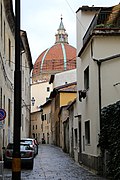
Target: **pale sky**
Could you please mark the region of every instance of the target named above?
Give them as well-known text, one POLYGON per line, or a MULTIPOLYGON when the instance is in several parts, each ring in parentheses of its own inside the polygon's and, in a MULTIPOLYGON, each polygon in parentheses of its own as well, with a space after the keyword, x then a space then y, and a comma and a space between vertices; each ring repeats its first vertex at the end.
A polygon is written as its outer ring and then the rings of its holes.
POLYGON ((32 57, 33 64, 34 64, 39 55, 46 49, 51 47, 55 42, 55 33, 56 33, 60 23, 61 14, 63 18, 63 23, 67 33, 68 33, 68 40, 69 44, 75 47, 76 47, 76 12, 78 8, 84 5, 93 6, 91 5, 102 7, 100 6, 110 7, 108 6, 113 6, 119 3, 119 1, 117 0, 21 0, 21 29, 26 31, 28 39, 32 57))

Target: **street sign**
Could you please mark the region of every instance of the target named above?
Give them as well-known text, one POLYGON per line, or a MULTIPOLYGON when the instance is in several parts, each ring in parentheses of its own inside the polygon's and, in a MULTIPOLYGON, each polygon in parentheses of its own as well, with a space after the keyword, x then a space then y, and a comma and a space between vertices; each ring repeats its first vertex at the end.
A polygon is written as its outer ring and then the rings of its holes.
POLYGON ((1 120, 3 121, 0 121, 0 129, 3 129, 5 126, 5 120, 1 120))
POLYGON ((6 116, 6 111, 5 110, 0 108, 0 121, 4 120, 6 116))

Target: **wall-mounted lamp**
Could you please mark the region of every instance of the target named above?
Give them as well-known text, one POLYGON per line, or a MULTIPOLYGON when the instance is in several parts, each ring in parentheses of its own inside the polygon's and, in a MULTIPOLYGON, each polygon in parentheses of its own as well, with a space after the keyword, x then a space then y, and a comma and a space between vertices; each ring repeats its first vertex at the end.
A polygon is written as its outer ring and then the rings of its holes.
POLYGON ((82 97, 84 100, 86 96, 86 90, 80 90, 78 91, 79 95, 79 101, 82 101, 82 97))
POLYGON ((25 50, 21 50, 20 54, 21 56, 24 52, 25 54, 25 50))
POLYGON ((116 83, 112 86, 115 86, 120 85, 120 82, 116 83))

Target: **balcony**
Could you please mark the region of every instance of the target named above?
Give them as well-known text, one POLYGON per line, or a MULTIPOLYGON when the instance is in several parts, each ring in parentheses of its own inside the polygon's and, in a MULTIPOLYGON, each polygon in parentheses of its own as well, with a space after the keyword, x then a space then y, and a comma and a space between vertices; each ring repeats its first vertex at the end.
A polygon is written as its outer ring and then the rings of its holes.
POLYGON ((107 31, 112 30, 116 31, 120 30, 120 11, 119 9, 115 10, 110 8, 107 9, 110 9, 106 11, 104 8, 100 10, 99 13, 96 14, 93 19, 86 33, 83 38, 83 47, 89 39, 91 37, 94 30, 99 30, 97 31, 101 30, 99 31, 109 30, 107 31))

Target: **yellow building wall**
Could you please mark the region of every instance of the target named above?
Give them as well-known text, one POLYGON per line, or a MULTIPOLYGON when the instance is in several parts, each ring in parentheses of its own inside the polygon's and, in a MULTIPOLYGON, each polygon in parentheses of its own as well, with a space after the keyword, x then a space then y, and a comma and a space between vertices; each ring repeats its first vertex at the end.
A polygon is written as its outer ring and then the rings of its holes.
POLYGON ((42 136, 42 125, 41 127, 42 123, 41 116, 41 112, 37 111, 39 112, 31 113, 31 136, 32 138, 34 133, 36 138, 37 135, 37 137, 38 142, 41 142, 42 136))
POLYGON ((68 103, 72 101, 76 98, 77 94, 76 92, 74 93, 66 92, 68 93, 64 92, 61 92, 60 95, 60 107, 68 104, 68 103))

